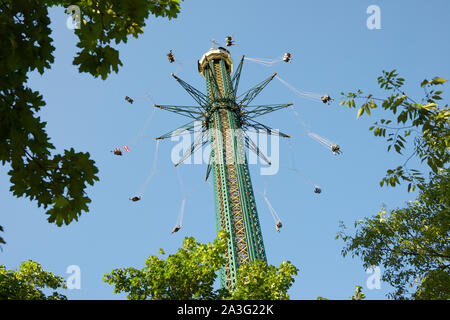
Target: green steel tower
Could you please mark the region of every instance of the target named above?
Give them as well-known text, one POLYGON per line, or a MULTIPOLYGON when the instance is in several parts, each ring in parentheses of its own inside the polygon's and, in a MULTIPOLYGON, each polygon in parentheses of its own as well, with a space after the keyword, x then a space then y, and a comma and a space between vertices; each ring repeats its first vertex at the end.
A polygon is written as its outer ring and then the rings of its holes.
POLYGON ((191 133, 198 134, 191 146, 181 157, 176 166, 209 141, 211 145, 211 153, 206 175, 206 180, 211 173, 213 182, 216 225, 217 231, 224 230, 228 233, 228 243, 226 255, 226 265, 220 274, 221 286, 233 290, 236 280, 236 271, 240 265, 256 260, 266 260, 266 256, 245 149, 247 147, 261 157, 266 163, 271 164, 260 151, 256 143, 252 141, 247 133, 253 131, 285 137, 290 137, 255 120, 259 116, 291 105, 293 104, 281 104, 249 106, 251 102, 276 75, 275 74, 251 89, 238 96, 237 91, 244 58, 243 56, 233 76, 233 62, 228 50, 221 47, 214 47, 204 54, 198 62, 198 71, 206 80, 206 95, 194 88, 173 74, 172 75, 197 102, 200 106, 186 106, 154 105, 160 108, 193 118, 193 121, 156 139, 162 139, 176 135, 191 133))

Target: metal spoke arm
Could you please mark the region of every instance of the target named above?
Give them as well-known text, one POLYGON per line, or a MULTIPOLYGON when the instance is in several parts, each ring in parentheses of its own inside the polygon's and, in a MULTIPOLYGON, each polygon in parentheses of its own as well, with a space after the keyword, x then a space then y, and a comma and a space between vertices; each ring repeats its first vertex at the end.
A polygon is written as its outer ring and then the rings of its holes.
POLYGON ((244 132, 244 134, 245 144, 248 149, 252 151, 258 156, 265 162, 270 165, 271 165, 271 163, 267 158, 260 150, 253 140, 244 132))
POLYGON ((290 138, 290 136, 278 130, 276 130, 254 120, 251 119, 246 122, 243 126, 244 131, 254 132, 259 133, 265 133, 269 135, 282 136, 280 137, 290 138), (250 129, 255 129, 253 130, 250 129))
POLYGON ((193 97, 195 101, 204 108, 206 108, 207 104, 208 104, 206 95, 201 92, 184 81, 182 80, 172 73, 171 75, 175 78, 180 85, 193 97))
POLYGON ((243 114, 247 119, 251 118, 255 118, 265 114, 273 112, 290 106, 294 104, 290 103, 286 104, 274 104, 270 105, 248 106, 242 106, 243 114))
POLYGON ((162 139, 169 138, 175 136, 181 136, 186 134, 190 134, 202 127, 202 122, 199 118, 195 120, 188 123, 168 132, 168 133, 156 138, 157 140, 162 139))
POLYGON ((208 165, 207 167, 205 181, 207 181, 211 171, 211 164, 212 156, 212 152, 211 150, 209 157, 208 165))
POLYGON ((276 73, 270 77, 260 83, 254 87, 250 89, 238 97, 237 99, 240 100, 239 104, 242 105, 247 105, 261 92, 276 75, 276 73))
POLYGON ((234 96, 236 96, 239 84, 241 73, 245 56, 244 54, 231 80, 231 84, 232 82, 234 96))
POLYGON ((204 146, 209 140, 207 139, 209 134, 208 135, 208 130, 204 130, 201 135, 198 136, 194 142, 192 142, 190 148, 185 151, 179 161, 174 165, 175 167, 182 163, 185 160, 196 151, 200 148, 204 146))
POLYGON ((158 105, 154 104, 154 108, 155 107, 178 114, 196 119, 200 118, 204 113, 202 108, 197 106, 185 106, 165 105, 158 105))

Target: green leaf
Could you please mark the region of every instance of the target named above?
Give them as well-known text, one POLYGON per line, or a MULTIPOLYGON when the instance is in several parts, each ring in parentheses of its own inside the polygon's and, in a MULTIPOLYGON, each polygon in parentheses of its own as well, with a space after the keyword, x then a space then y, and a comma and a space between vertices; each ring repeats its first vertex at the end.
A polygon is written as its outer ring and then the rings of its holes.
MULTIPOLYGON (((450 225, 448 221, 448 209, 450 178, 450 168, 431 175, 428 183, 418 184, 410 183, 408 187, 409 193, 413 191, 415 186, 419 186, 420 192, 415 201, 409 201, 402 207, 388 211, 384 208, 377 214, 369 217, 356 224, 354 235, 348 235, 341 231, 340 238, 344 240, 345 246, 341 252, 343 256, 350 253, 362 260, 364 266, 378 266, 382 270, 382 281, 390 286, 389 297, 398 300, 405 299, 448 300, 450 296, 448 289, 450 282, 450 278, 447 270, 443 273, 436 270, 446 270, 448 263, 446 256, 448 252, 448 235, 450 231, 450 225), (422 279, 419 283, 416 279, 422 279)), ((392 176, 389 183, 393 184, 398 181, 392 176)))
POLYGON ((357 118, 359 118, 364 112, 365 108, 363 107, 362 107, 358 110, 357 114, 357 118))
POLYGON ((379 136, 380 134, 380 128, 375 128, 374 133, 375 136, 379 136))
POLYGON ((422 81, 420 85, 421 87, 425 86, 425 85, 430 83, 430 81, 429 81, 426 79, 422 81))
POLYGON ((421 108, 428 109, 426 110, 431 109, 435 109, 435 107, 439 106, 435 103, 430 103, 426 105, 421 106, 423 107, 421 108))
POLYGON ((442 84, 446 82, 447 82, 447 80, 443 78, 439 77, 435 77, 435 79, 434 77, 430 83, 434 85, 437 85, 442 84))

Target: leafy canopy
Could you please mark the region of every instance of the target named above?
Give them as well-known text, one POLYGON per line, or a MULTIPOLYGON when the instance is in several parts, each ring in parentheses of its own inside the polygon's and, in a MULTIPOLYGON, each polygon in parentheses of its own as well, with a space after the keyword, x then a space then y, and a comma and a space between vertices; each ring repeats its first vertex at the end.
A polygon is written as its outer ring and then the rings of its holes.
MULTIPOLYGON (((104 281, 115 286, 114 293, 124 292, 128 293, 127 299, 136 300, 154 299, 152 300, 171 299, 215 299, 219 294, 213 291, 213 284, 216 277, 216 273, 225 262, 223 256, 226 246, 226 242, 225 233, 223 232, 216 238, 212 244, 202 244, 198 242, 192 237, 186 237, 183 241, 183 247, 179 249, 176 253, 168 256, 166 260, 158 258, 157 256, 150 256, 145 263, 145 267, 140 270, 134 268, 116 269, 109 274, 104 274, 104 281)), ((160 254, 166 254, 160 248, 160 254)))
MULTIPOLYGON (((138 300, 151 299, 155 300, 166 299, 184 300, 190 299, 289 299, 287 291, 294 281, 293 275, 297 275, 297 269, 289 262, 283 262, 279 268, 269 266, 266 262, 258 261, 243 265, 238 270, 238 278, 235 290, 231 293, 224 289, 214 290, 213 286, 219 270, 225 266, 224 254, 226 250, 226 235, 225 231, 220 231, 213 243, 205 244, 197 242, 191 237, 186 237, 183 241, 183 246, 174 254, 168 256, 165 260, 152 255, 145 261, 145 267, 140 270, 133 268, 115 269, 109 274, 104 274, 104 281, 114 286, 114 293, 127 292, 127 299, 138 300)), ((164 255, 164 251, 160 248, 160 253, 164 255)))
POLYGON ((12 270, 6 270, 5 265, 0 265, 0 300, 66 300, 65 296, 55 291, 51 294, 47 296, 43 291, 45 289, 51 289, 55 290, 63 288, 64 290, 66 287, 65 282, 63 277, 57 276, 48 271, 44 271, 39 263, 30 260, 22 263, 18 271, 12 270))
POLYGON ((268 265, 266 261, 257 260, 257 261, 247 264, 241 265, 238 270, 237 280, 235 289, 231 294, 231 299, 238 300, 289 300, 288 290, 292 285, 295 280, 294 278, 298 273, 298 269, 289 262, 282 262, 279 268, 271 265, 268 265))
POLYGON ((394 149, 399 155, 407 150, 407 143, 412 141, 412 152, 407 157, 403 164, 394 169, 387 170, 387 174, 380 182, 380 186, 396 186, 402 181, 408 183, 408 192, 418 187, 421 191, 416 200, 408 202, 404 208, 396 209, 389 212, 384 208, 375 216, 355 222, 356 233, 353 237, 344 233, 345 225, 341 223, 341 229, 336 238, 342 238, 346 245, 342 251, 344 256, 349 253, 361 257, 366 268, 375 265, 383 265, 385 269, 382 279, 396 289, 389 296, 398 299, 448 299, 450 295, 450 256, 449 239, 450 215, 449 211, 450 197, 449 181, 450 115, 448 104, 442 103, 442 90, 436 89, 448 81, 440 77, 422 81, 420 85, 425 93, 419 104, 402 90, 405 80, 394 71, 384 72, 378 79, 379 87, 390 94, 384 98, 377 98, 370 94, 364 94, 360 89, 343 95, 342 105, 346 104, 350 108, 358 108, 357 119, 365 113, 369 115, 380 104, 389 118, 382 119, 369 128, 375 136, 384 137, 388 143, 387 151, 394 149), (411 158, 417 158, 422 162, 426 162, 431 175, 428 183, 424 177, 424 173, 416 169, 409 169, 407 165, 411 158), (358 107, 356 101, 361 100, 365 101, 358 107))
POLYGON ((351 236, 345 234, 345 228, 343 224, 337 237, 342 239, 346 243, 342 253, 345 257, 348 253, 362 258, 365 268, 375 265, 383 265, 385 271, 381 279, 389 284, 396 290, 388 296, 397 299, 450 299, 450 169, 445 170, 441 169, 437 174, 433 173, 430 182, 426 184, 415 201, 409 201, 404 208, 392 210, 388 213, 385 208, 376 215, 355 222, 356 234, 351 236))
POLYGON ((380 186, 395 186, 402 181, 408 183, 408 191, 413 191, 417 185, 420 189, 424 180, 423 173, 416 169, 408 169, 407 164, 410 159, 415 157, 426 163, 431 170, 436 173, 447 165, 450 158, 449 152, 450 144, 450 112, 447 104, 441 103, 443 91, 435 88, 448 81, 438 76, 431 80, 424 80, 420 85, 424 91, 424 96, 419 103, 409 96, 403 90, 404 80, 394 70, 389 72, 383 71, 382 76, 378 77, 378 83, 381 89, 387 91, 389 95, 384 98, 378 98, 370 94, 364 94, 359 88, 356 92, 342 93, 343 99, 340 104, 352 108, 358 108, 357 114, 358 118, 365 113, 370 116, 373 110, 381 107, 390 116, 375 122, 369 129, 376 136, 385 138, 388 143, 387 150, 391 151, 392 147, 399 155, 406 151, 408 139, 413 139, 412 151, 407 157, 404 163, 393 169, 387 170, 387 174, 380 182, 380 186), (358 106, 356 102, 362 100, 362 104, 358 106))
MULTIPOLYGON (((26 86, 29 72, 36 71, 42 74, 49 68, 54 61, 50 24, 48 13, 48 7, 78 5, 81 12, 81 21, 80 28, 75 30, 78 41, 77 45, 79 49, 72 63, 80 70, 105 80, 112 71, 117 72, 122 63, 119 58, 119 52, 111 46, 126 43, 129 36, 137 37, 142 34, 146 19, 151 13, 156 17, 176 18, 180 10, 180 0, 108 0, 104 1, 84 0, 80 1, 54 0, 41 1, 33 0, 1 0, 0 5, 0 101, 0 162, 4 165, 9 164, 10 190, 17 197, 26 197, 47 209, 48 221, 57 225, 68 224, 77 219, 83 211, 87 212, 90 200, 85 191, 88 185, 93 185, 98 179, 98 170, 88 152, 77 152, 72 148, 60 154, 54 154, 55 148, 45 130, 46 123, 39 118, 38 113, 46 104, 41 94, 26 86)), ((0 236, 0 244, 5 242, 0 236)))

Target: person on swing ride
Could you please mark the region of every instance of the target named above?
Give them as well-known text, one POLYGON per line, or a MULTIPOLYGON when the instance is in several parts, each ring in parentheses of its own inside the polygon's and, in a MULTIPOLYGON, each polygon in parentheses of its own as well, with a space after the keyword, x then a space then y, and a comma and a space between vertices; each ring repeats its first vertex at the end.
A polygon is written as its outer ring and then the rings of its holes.
POLYGON ((114 155, 117 155, 122 156, 123 154, 122 150, 120 148, 116 148, 110 151, 113 152, 114 155))
POLYGON ((170 63, 173 63, 175 61, 174 54, 173 55, 172 51, 171 49, 167 55, 167 57, 170 63))
POLYGON ((283 57, 282 60, 285 62, 290 62, 291 58, 291 54, 287 52, 286 52, 283 57))
POLYGON ((134 100, 128 96, 127 97, 126 95, 125 100, 131 104, 135 101, 134 100))
POLYGON ((234 41, 232 36, 228 36, 224 39, 226 40, 226 44, 227 48, 229 46, 236 45, 235 41, 234 41))
POLYGON ((134 202, 141 200, 141 196, 135 196, 128 199, 134 202))
POLYGON ((336 144, 333 144, 331 147, 331 152, 332 150, 333 154, 337 155, 338 154, 342 154, 342 151, 340 150, 340 146, 336 144))
POLYGON ((321 188, 317 186, 315 186, 314 191, 314 193, 320 194, 321 192, 321 188))
POLYGON ((333 101, 333 99, 327 94, 326 94, 322 96, 321 99, 323 103, 330 105, 331 101, 333 101))
POLYGON ((281 226, 282 228, 282 224, 280 220, 278 220, 276 224, 276 229, 279 233, 280 231, 281 226))
POLYGON ((182 226, 178 225, 176 226, 172 229, 171 234, 172 234, 179 231, 181 228, 181 227, 182 226))

